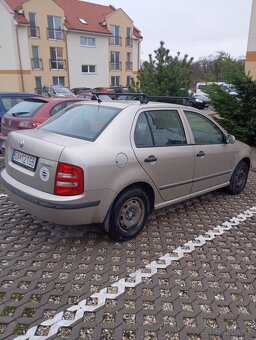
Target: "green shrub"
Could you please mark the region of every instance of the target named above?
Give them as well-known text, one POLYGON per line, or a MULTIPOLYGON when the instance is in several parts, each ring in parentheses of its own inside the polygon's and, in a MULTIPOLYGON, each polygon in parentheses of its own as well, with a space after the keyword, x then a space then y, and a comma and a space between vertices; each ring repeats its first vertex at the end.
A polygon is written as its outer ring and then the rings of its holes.
POLYGON ((249 76, 243 76, 233 80, 233 84, 235 85, 237 96, 231 95, 225 92, 218 87, 210 88, 210 94, 211 102, 215 110, 221 116, 221 124, 229 133, 234 135, 238 139, 252 146, 256 146, 256 81, 249 76))

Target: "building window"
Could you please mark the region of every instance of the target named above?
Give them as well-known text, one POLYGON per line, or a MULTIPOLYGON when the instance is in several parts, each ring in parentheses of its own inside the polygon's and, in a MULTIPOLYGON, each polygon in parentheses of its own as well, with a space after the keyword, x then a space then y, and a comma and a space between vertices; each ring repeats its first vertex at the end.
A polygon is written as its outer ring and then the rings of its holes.
POLYGON ((112 76, 111 79, 111 86, 120 86, 120 77, 118 76, 112 76))
POLYGON ((127 76, 127 82, 126 86, 131 86, 132 84, 132 77, 131 76, 127 76))
POLYGON ((65 68, 65 61, 63 58, 63 48, 59 47, 50 47, 50 58, 51 56, 50 63, 50 68, 53 69, 61 69, 61 70, 65 68))
POLYGON ((94 65, 82 65, 82 73, 95 73, 96 71, 96 66, 94 65))
POLYGON ((127 71, 131 71, 132 69, 131 54, 130 52, 127 52, 126 61, 126 69, 127 71))
POLYGON ((121 70, 120 53, 121 52, 112 51, 111 53, 110 70, 115 70, 113 71, 121 70))
POLYGON ((29 13, 29 36, 33 38, 38 38, 39 36, 39 29, 36 25, 36 13, 30 12, 29 13))
POLYGON ((112 36, 110 38, 110 45, 119 46, 121 46, 120 28, 121 27, 114 25, 110 25, 110 30, 112 34, 112 36))
POLYGON ((39 69, 39 70, 43 68, 42 61, 42 59, 40 59, 39 54, 39 46, 32 46, 32 69, 34 70, 39 69))
POLYGON ((48 34, 48 38, 51 39, 59 40, 63 40, 63 33, 61 29, 61 17, 55 16, 47 16, 48 26, 47 30, 48 34))
POLYGON ((90 47, 95 47, 96 45, 96 40, 95 38, 87 37, 80 37, 80 44, 81 46, 90 47))
POLYGON ((132 45, 131 29, 131 27, 127 27, 126 38, 126 45, 127 47, 131 47, 132 45))
POLYGON ((53 85, 60 85, 65 86, 65 77, 63 76, 54 76, 53 78, 52 76, 52 81, 53 85))
POLYGON ((35 77, 35 93, 40 94, 42 94, 42 77, 37 77, 39 76, 35 77))

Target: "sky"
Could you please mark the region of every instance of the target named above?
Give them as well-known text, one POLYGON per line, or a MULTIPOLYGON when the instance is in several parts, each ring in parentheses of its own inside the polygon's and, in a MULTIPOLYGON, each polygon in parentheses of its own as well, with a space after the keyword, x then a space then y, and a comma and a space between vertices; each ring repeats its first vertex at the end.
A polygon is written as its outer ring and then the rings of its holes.
POLYGON ((116 8, 122 8, 127 15, 132 19, 135 26, 140 30, 143 37, 141 48, 141 60, 148 60, 148 54, 154 55, 154 50, 158 49, 160 45, 160 41, 164 41, 166 48, 170 50, 170 55, 175 56, 179 51, 182 55, 186 54, 196 60, 202 58, 216 55, 218 51, 223 51, 229 54, 234 58, 244 57, 246 54, 251 12, 252 0, 144 0, 90 0, 89 2, 105 5, 112 5, 116 8))

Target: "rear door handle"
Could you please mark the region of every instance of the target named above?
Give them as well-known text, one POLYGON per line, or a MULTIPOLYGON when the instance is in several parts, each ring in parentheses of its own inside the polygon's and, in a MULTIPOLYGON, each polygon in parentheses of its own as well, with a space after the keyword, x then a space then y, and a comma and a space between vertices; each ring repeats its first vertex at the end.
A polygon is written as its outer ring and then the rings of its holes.
POLYGON ((150 156, 147 157, 149 158, 144 159, 144 162, 153 162, 157 161, 157 159, 154 155, 150 155, 150 156))
POLYGON ((205 156, 205 153, 202 151, 201 151, 197 153, 197 157, 201 157, 205 156))

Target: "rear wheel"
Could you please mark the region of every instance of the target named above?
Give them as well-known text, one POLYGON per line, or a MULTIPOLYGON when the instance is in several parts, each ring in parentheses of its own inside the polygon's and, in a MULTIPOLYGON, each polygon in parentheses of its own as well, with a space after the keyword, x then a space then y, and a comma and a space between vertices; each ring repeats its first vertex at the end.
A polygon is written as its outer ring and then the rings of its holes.
POLYGON ((229 193, 234 195, 238 194, 242 192, 246 184, 248 176, 249 171, 249 167, 247 163, 245 161, 241 161, 237 166, 234 171, 231 177, 230 183, 228 187, 226 189, 229 193))
POLYGON ((115 239, 120 240, 126 240, 135 236, 143 227, 148 217, 150 210, 150 206, 148 197, 144 191, 138 188, 132 188, 120 194, 117 198, 113 204, 110 215, 109 230, 110 235, 115 239))

